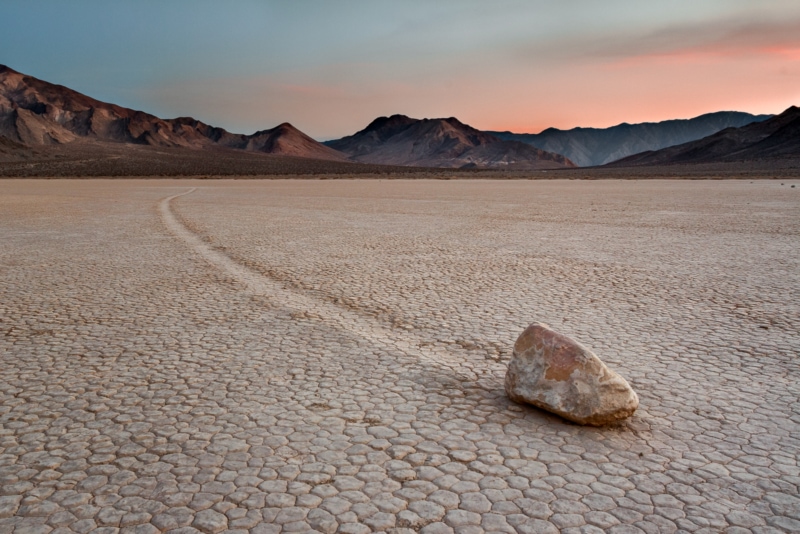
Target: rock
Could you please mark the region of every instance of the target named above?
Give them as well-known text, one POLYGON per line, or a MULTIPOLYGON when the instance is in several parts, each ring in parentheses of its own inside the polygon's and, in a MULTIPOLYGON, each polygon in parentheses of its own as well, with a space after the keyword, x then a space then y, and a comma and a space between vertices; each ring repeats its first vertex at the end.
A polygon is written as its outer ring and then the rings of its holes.
POLYGON ((512 401, 532 404, 579 424, 599 426, 626 418, 633 414, 639 404, 638 397, 624 378, 609 369, 597 356, 577 342, 552 330, 546 324, 532 323, 517 339, 505 379, 505 390, 512 401))

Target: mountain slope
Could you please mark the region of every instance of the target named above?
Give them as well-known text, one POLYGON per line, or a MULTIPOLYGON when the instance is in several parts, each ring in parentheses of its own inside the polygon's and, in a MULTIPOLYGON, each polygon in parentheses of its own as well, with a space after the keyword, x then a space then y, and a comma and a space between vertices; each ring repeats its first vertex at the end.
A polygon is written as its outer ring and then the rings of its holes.
POLYGON ((650 150, 655 150, 703 138, 729 127, 738 127, 770 118, 770 115, 755 115, 739 112, 715 112, 684 120, 670 120, 656 123, 622 124, 605 129, 591 128, 577 128, 566 130, 550 128, 538 134, 517 134, 509 132, 487 132, 503 139, 521 141, 545 150, 563 154, 579 166, 591 166, 605 164, 638 153, 650 150))
POLYGON ((454 118, 442 119, 415 119, 402 115, 377 118, 364 129, 351 136, 324 143, 329 147, 349 155, 353 161, 378 164, 405 165, 436 167, 465 168, 543 169, 573 167, 572 162, 560 155, 547 152, 519 142, 505 141, 464 124, 454 118))
POLYGON ((273 154, 302 157, 313 157, 319 159, 345 159, 344 155, 318 142, 288 123, 283 123, 274 128, 257 132, 247 137, 246 146, 240 147, 250 151, 263 152, 273 154))
POLYGON ((800 159, 800 108, 793 106, 782 113, 762 122, 753 123, 737 128, 728 128, 699 140, 655 151, 649 151, 631 156, 610 164, 614 166, 628 166, 715 163, 742 161, 789 159, 800 159))
POLYGON ((235 134, 188 117, 173 119, 162 119, 150 114, 99 101, 63 86, 52 84, 18 72, 0 64, 0 136, 12 142, 31 147, 71 143, 77 141, 107 143, 125 143, 165 147, 178 147, 194 149, 226 148, 302 157, 346 161, 345 156, 315 141, 287 123, 251 135, 235 134))

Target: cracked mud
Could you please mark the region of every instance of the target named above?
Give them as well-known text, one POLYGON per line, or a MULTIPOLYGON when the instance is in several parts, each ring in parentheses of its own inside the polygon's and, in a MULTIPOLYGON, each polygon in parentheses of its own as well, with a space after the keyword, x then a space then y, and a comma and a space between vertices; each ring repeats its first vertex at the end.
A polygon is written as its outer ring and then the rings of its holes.
POLYGON ((523 532, 800 532, 800 359, 800 195, 772 181, 224 181, 4 181, 0 190, 0 532, 206 532, 440 533, 523 532), (507 399, 502 383, 512 343, 534 319, 580 340, 629 381, 642 401, 633 418, 610 428, 585 428, 507 399))

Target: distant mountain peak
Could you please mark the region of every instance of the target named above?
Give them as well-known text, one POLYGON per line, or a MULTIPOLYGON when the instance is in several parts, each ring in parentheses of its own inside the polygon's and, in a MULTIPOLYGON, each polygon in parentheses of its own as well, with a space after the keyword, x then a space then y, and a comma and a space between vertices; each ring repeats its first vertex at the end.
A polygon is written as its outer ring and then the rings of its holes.
POLYGON ((328 142, 324 144, 349 155, 353 160, 368 163, 438 167, 523 169, 560 168, 574 166, 563 156, 549 153, 520 143, 506 143, 495 137, 464 124, 455 117, 415 119, 402 115, 376 118, 365 128, 350 136, 328 142))
POLYGON ((399 114, 395 114, 390 116, 384 116, 378 117, 368 124, 364 129, 359 132, 366 132, 380 130, 389 127, 401 126, 410 124, 416 121, 418 119, 413 119, 405 115, 399 114))
POLYGON ((293 134, 298 133, 302 134, 303 133, 292 125, 292 123, 284 122, 272 128, 260 130, 254 133, 251 137, 280 133, 283 134, 293 134))

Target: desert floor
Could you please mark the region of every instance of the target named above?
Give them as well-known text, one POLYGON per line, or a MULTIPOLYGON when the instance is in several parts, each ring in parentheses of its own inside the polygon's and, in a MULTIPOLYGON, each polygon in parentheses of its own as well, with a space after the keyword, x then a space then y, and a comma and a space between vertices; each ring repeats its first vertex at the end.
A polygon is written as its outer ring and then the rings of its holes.
POLYGON ((4 180, 0 182, 0 532, 219 532, 558 532, 799 532, 800 519, 800 190, 778 180, 681 181, 127 180, 4 180), (632 419, 611 428, 584 428, 505 398, 504 371, 516 336, 532 321, 542 321, 586 344, 631 383, 640 396, 641 406, 632 419))

